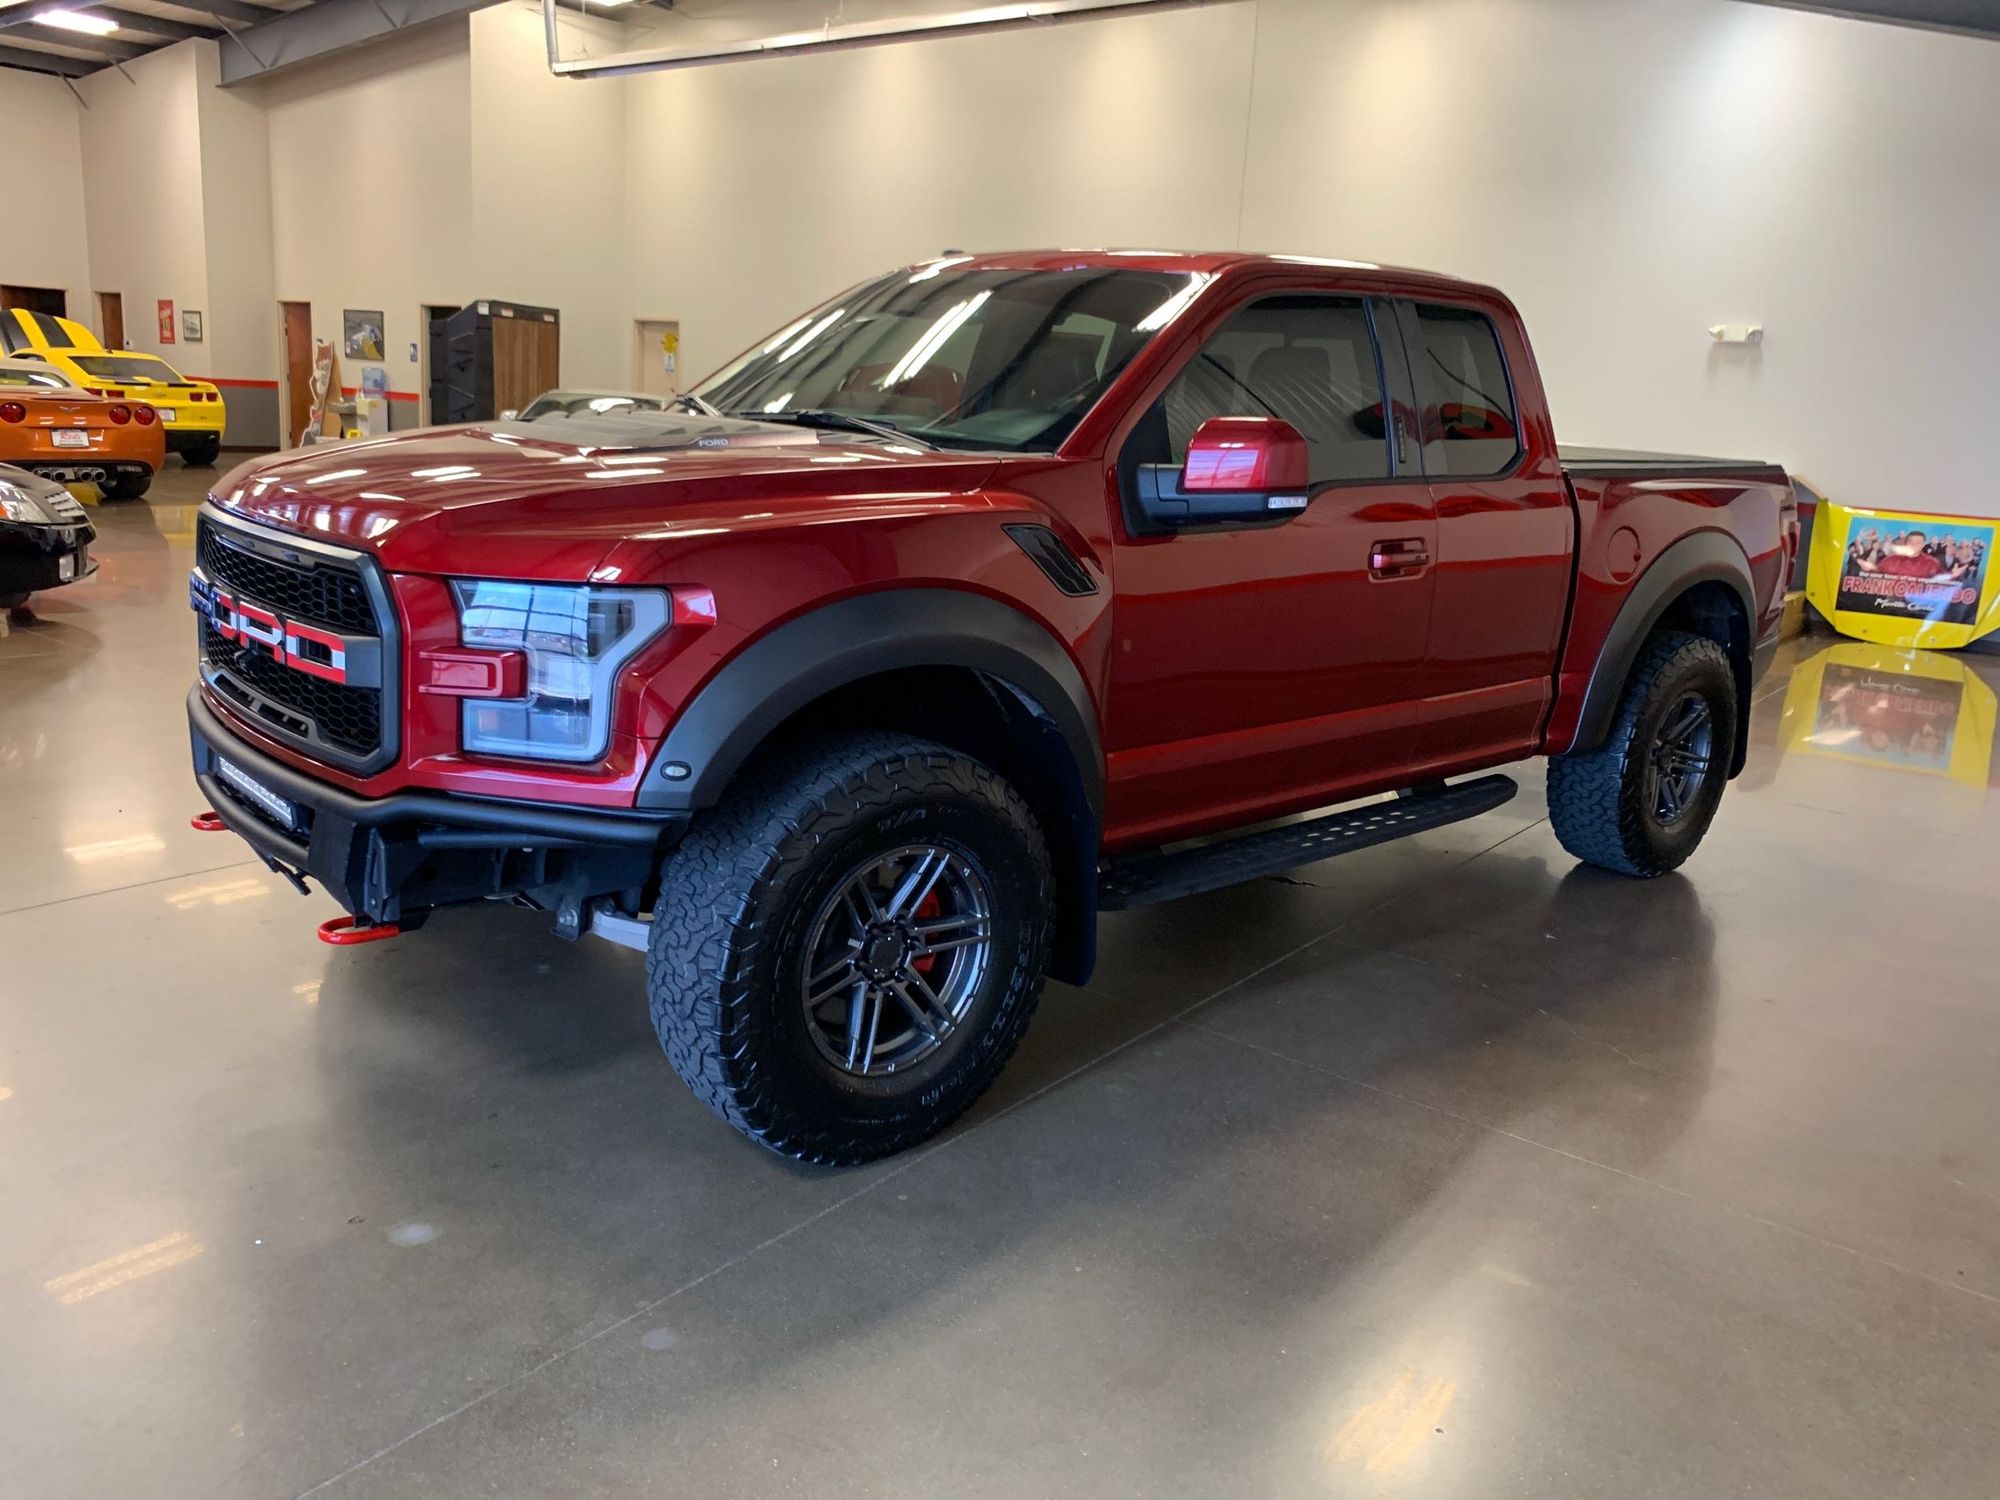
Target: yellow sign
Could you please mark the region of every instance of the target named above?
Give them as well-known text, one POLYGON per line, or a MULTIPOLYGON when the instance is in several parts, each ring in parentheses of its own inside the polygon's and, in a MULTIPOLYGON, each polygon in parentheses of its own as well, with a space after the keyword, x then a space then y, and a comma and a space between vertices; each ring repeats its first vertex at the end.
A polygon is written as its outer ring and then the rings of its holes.
POLYGON ((1975 788, 1985 789, 1993 772, 1993 745, 1999 700, 1992 688, 1957 658, 1937 653, 1847 642, 1830 646, 1795 666, 1785 697, 1781 734, 1783 751, 1947 778, 1975 788))
POLYGON ((2000 576, 1993 556, 1996 522, 1922 513, 1853 508, 1823 501, 1815 517, 1807 575, 1807 600, 1842 634, 1881 644, 1949 649, 1960 647, 2000 627, 2000 576))

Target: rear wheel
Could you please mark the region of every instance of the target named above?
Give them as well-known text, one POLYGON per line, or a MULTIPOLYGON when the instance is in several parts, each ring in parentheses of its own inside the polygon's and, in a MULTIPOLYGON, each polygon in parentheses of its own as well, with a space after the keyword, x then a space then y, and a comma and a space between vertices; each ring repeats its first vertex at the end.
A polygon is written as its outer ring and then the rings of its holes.
POLYGON ((221 445, 219 437, 207 437, 191 443, 180 451, 184 462, 189 467, 203 467, 212 466, 219 456, 221 445))
POLYGON ((710 1108, 749 1137, 782 1154, 830 1164, 858 1163, 902 1149, 941 1131, 990 1086, 1024 1032, 1043 984, 1051 922, 1052 880, 1043 838, 1021 797, 990 768, 939 745, 898 736, 865 733, 793 748, 750 770, 719 807, 701 816, 666 865, 652 927, 647 981, 653 1022, 673 1067, 710 1108))
POLYGON ((1712 640, 1686 633, 1662 631, 1650 638, 1636 663, 1616 720, 1605 744, 1594 751, 1551 759, 1547 776, 1551 823, 1564 848, 1581 860, 1628 875, 1653 878, 1680 866, 1698 846, 1720 804, 1736 740, 1739 709, 1734 672, 1723 649, 1712 640))
POLYGON ((133 500, 143 497, 151 487, 154 476, 150 473, 124 474, 108 478, 100 484, 100 491, 104 500, 115 501, 133 500))

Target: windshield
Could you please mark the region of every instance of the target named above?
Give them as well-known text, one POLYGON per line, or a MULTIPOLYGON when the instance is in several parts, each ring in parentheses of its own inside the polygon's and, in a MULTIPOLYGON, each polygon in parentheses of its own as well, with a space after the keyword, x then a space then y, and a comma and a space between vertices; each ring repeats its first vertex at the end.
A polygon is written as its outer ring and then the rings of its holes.
POLYGON ((61 389, 70 388, 70 382, 56 372, 42 372, 17 369, 0 369, 0 385, 61 389))
POLYGON ((694 393, 728 414, 749 417, 825 410, 869 418, 938 445, 1016 451, 1053 451, 1139 349, 1212 279, 1203 274, 1110 269, 953 271, 934 267, 870 282, 792 324, 703 383, 694 393))
POLYGON ((111 355, 70 355, 72 362, 93 378, 121 383, 180 382, 184 378, 166 362, 149 356, 125 354, 111 355))

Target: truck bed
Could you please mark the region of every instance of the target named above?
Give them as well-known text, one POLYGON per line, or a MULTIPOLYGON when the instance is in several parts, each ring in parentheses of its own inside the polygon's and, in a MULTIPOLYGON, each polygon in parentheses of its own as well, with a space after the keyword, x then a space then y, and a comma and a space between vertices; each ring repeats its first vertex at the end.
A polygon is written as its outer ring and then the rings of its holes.
POLYGON ((1716 474, 1744 475, 1774 475, 1783 480, 1782 467, 1767 461, 1558 444, 1558 456, 1571 475, 1626 479, 1716 474))

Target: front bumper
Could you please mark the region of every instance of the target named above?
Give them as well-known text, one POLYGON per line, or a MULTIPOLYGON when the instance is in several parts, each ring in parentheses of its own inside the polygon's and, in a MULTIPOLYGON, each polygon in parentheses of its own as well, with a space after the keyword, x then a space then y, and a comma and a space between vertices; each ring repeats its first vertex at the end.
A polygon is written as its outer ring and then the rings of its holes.
POLYGON ((96 537, 90 525, 53 526, 0 522, 0 596, 41 591, 80 581, 97 571, 97 562, 89 556, 89 545, 96 537), (68 559, 71 576, 64 577, 63 560, 68 559))
POLYGON ((338 903, 362 922, 413 927, 436 906, 496 898, 518 898, 558 913, 558 930, 574 936, 588 901, 611 895, 628 909, 638 909, 657 876, 661 857, 679 841, 689 821, 686 814, 605 812, 423 791, 366 799, 316 780, 254 747, 235 734, 195 687, 186 701, 195 779, 218 818, 281 874, 317 880, 338 903), (296 810, 288 825, 221 776, 217 762, 225 760, 296 810))

